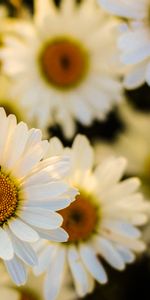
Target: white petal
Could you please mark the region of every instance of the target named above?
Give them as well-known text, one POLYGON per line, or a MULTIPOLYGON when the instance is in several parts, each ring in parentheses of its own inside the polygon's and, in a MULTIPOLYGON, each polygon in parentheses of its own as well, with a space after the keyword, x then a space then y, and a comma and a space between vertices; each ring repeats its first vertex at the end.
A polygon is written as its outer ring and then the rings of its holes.
POLYGON ((8 154, 7 160, 5 164, 7 168, 12 168, 16 161, 20 159, 20 157, 24 150, 25 145, 27 140, 28 134, 28 129, 26 124, 22 122, 20 122, 17 126, 15 130, 13 135, 12 135, 10 143, 9 141, 9 146, 11 150, 8 154))
POLYGON ((63 145, 60 140, 56 137, 52 137, 49 142, 49 146, 48 151, 46 155, 48 156, 46 157, 50 157, 58 155, 58 156, 63 154, 63 149, 64 151, 63 145))
POLYGON ((124 247, 120 245, 116 245, 116 247, 118 251, 121 255, 122 256, 124 261, 127 263, 132 263, 135 259, 135 254, 125 247, 124 247))
POLYGON ((24 207, 22 212, 21 213, 21 219, 22 219, 29 224, 34 226, 36 227, 48 229, 55 229, 58 227, 60 227, 63 221, 63 219, 61 215, 55 212, 48 210, 40 208, 34 207, 35 208, 30 208, 24 207))
POLYGON ((9 222, 9 227, 14 234, 15 235, 21 240, 23 241, 30 242, 34 242, 38 240, 39 238, 38 233, 29 226, 22 221, 23 220, 18 219, 14 219, 14 220, 9 222))
POLYGON ((109 188, 118 182, 121 178, 125 169, 127 161, 126 160, 126 159, 121 157, 117 158, 111 157, 112 158, 108 158, 105 160, 96 168, 95 173, 100 183, 100 190, 106 189, 109 188))
POLYGON ((58 180, 63 177, 67 175, 69 170, 70 170, 70 159, 68 155, 66 157, 66 155, 64 156, 59 156, 61 157, 56 156, 45 159, 39 162, 36 167, 35 166, 32 172, 30 177, 29 178, 29 174, 27 179, 30 178, 31 178, 32 181, 32 176, 36 176, 37 172, 44 171, 48 172, 49 175, 52 182, 52 177, 54 181, 54 179, 58 179, 58 180))
POLYGON ((120 234, 118 234, 114 232, 102 230, 101 233, 104 237, 114 242, 116 242, 116 243, 126 247, 136 252, 142 252, 144 251, 146 246, 145 243, 140 240, 132 238, 127 237, 120 234))
POLYGON ((34 201, 29 201, 27 205, 25 206, 28 207, 32 208, 35 207, 47 209, 54 211, 58 211, 65 208, 70 205, 71 201, 71 199, 70 199, 66 197, 67 198, 63 197, 65 198, 57 198, 52 200, 50 199, 51 200, 36 201, 32 200, 34 201))
POLYGON ((91 247, 87 245, 83 244, 81 245, 80 246, 80 251, 81 257, 87 269, 91 274, 99 283, 103 284, 107 282, 107 276, 105 271, 102 265, 98 259, 95 253, 91 247))
POLYGON ((45 150, 44 148, 48 146, 47 141, 43 141, 44 144, 37 144, 36 147, 33 148, 32 151, 31 151, 25 155, 24 156, 23 158, 19 160, 14 169, 13 172, 14 175, 19 177, 20 178, 24 176, 29 173, 34 166, 43 158, 45 150))
POLYGON ((44 293, 46 300, 50 300, 48 299, 54 300, 56 299, 58 295, 62 284, 64 272, 65 260, 66 252, 65 254, 65 250, 63 247, 59 249, 58 253, 56 253, 56 257, 54 258, 53 262, 48 271, 44 284, 44 293))
POLYGON ((27 280, 27 273, 25 268, 23 264, 20 259, 15 256, 14 257, 12 260, 6 261, 5 262, 5 263, 7 270, 15 284, 18 286, 25 284, 25 283, 27 280))
MULTIPOLYGON (((9 123, 10 123, 8 119, 7 120, 5 112, 1 110, 0 119, 1 117, 0 121, 1 119, 1 131, 2 133, 0 137, 0 162, 2 165, 3 159, 2 159, 4 155, 3 151, 4 153, 5 149, 5 147, 4 149, 6 143, 7 143, 8 138, 9 139, 8 133, 9 127, 9 123)), ((13 122, 16 123, 15 121, 17 120, 13 119, 13 122)), ((13 123, 12 126, 13 128, 13 123)))
POLYGON ((143 44, 145 45, 140 45, 142 46, 136 49, 135 50, 135 51, 130 52, 123 55, 122 54, 121 61, 125 64, 135 64, 140 63, 144 60, 148 58, 150 55, 150 44, 147 45, 143 44))
POLYGON ((114 14, 120 17, 131 18, 142 18, 144 16, 142 12, 140 12, 140 2, 139 4, 137 8, 136 6, 134 10, 134 3, 132 0, 131 3, 115 0, 99 0, 100 4, 109 11, 114 14))
POLYGON ((93 166, 93 150, 88 140, 85 136, 79 135, 78 134, 74 141, 72 147, 72 158, 71 160, 73 169, 86 170, 91 169, 93 166))
POLYGON ((121 235, 131 238, 139 238, 141 234, 141 232, 135 227, 131 224, 124 221, 110 220, 104 220, 103 225, 104 227, 109 229, 113 232, 115 232, 119 234, 123 234, 121 235))
POLYGON ((47 200, 52 198, 57 197, 64 193, 68 191, 69 187, 69 185, 61 181, 57 181, 53 182, 50 182, 45 184, 37 185, 26 187, 25 191, 27 199, 30 200, 34 200, 34 198, 37 201, 43 200, 41 201, 47 200))
POLYGON ((38 276, 47 270, 54 260, 54 257, 57 250, 57 246, 53 244, 54 245, 50 244, 52 245, 45 243, 44 248, 39 254, 38 252, 38 264, 33 268, 34 272, 34 274, 38 276))
POLYGON ((68 252, 68 257, 69 265, 71 270, 75 285, 78 295, 82 297, 86 295, 88 293, 89 289, 89 285, 87 272, 84 267, 82 263, 82 261, 79 255, 78 251, 77 251, 75 246, 70 246, 68 252))
POLYGON ((99 253, 110 265, 116 269, 121 270, 123 270, 125 266, 122 258, 117 251, 111 242, 103 238, 100 237, 96 239, 96 247, 97 253, 99 253))
POLYGON ((6 155, 7 157, 7 152, 10 152, 9 143, 9 141, 16 127, 16 117, 13 115, 9 115, 8 119, 7 117, 7 122, 4 122, 4 128, 2 127, 1 129, 3 133, 1 136, 0 143, 0 163, 4 165, 5 165, 6 160, 5 159, 6 155))
POLYGON ((140 184, 140 180, 137 178, 130 178, 125 180, 124 180, 115 185, 113 188, 106 191, 105 195, 110 202, 113 200, 111 199, 115 199, 115 201, 124 197, 125 194, 125 197, 129 196, 135 192, 138 188, 140 184))
POLYGON ((32 266, 38 263, 37 257, 33 249, 30 245, 29 243, 24 243, 26 242, 21 241, 14 237, 13 239, 13 243, 16 255, 23 261, 27 264, 31 266, 32 266))
POLYGON ((147 61, 145 65, 145 63, 141 64, 136 65, 138 66, 133 67, 129 73, 129 74, 126 75, 123 83, 125 88, 130 89, 135 89, 137 87, 142 85, 143 83, 144 85, 146 75, 146 71, 147 61))
POLYGON ((29 130, 28 135, 28 139, 26 143, 25 150, 25 151, 29 151, 29 149, 32 149, 36 144, 40 142, 42 137, 42 133, 40 129, 37 129, 33 128, 29 130))
POLYGON ((67 241, 69 236, 68 235, 66 231, 62 228, 56 228, 58 229, 48 230, 37 229, 37 231, 39 235, 42 239, 44 239, 55 242, 65 242, 67 241))
POLYGON ((9 260, 13 258, 14 252, 13 248, 12 243, 6 231, 1 228, 0 229, 0 257, 5 260, 9 260))

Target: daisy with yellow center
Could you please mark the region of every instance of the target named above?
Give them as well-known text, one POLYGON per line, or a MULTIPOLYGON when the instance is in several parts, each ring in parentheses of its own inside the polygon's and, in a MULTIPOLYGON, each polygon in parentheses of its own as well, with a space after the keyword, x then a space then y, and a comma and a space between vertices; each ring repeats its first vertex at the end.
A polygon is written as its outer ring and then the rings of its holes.
POLYGON ((105 117, 107 112, 111 109, 113 104, 119 101, 122 97, 122 89, 119 77, 119 66, 116 58, 115 35, 114 26, 115 22, 97 6, 94 0, 85 0, 81 4, 77 5, 74 0, 63 0, 59 9, 55 7, 53 0, 48 0, 44 1, 38 0, 35 3, 34 22, 15 22, 11 27, 11 33, 5 35, 5 45, 0 55, 3 62, 3 69, 6 74, 13 78, 14 82, 13 86, 15 95, 19 96, 23 104, 30 109, 32 117, 36 118, 40 128, 57 123, 61 125, 67 137, 71 137, 75 131, 75 120, 85 125, 90 125, 94 119, 101 119, 105 117))
POLYGON ((61 241, 67 240, 68 236, 66 232, 60 227, 63 220, 61 215, 55 211, 62 209, 70 204, 76 194, 76 190, 72 188, 64 181, 64 177, 69 168, 69 161, 67 157, 61 157, 55 156, 48 159, 43 159, 49 143, 41 140, 41 131, 37 129, 28 129, 27 125, 23 122, 17 123, 14 115, 6 116, 5 112, 1 107, 0 112, 1 131, 0 140, 0 257, 3 261, 13 281, 18 285, 25 283, 27 278, 27 274, 25 265, 34 266, 37 262, 37 258, 32 246, 32 243, 36 241, 44 235, 48 240, 61 241))
POLYGON ((129 89, 133 89, 147 82, 148 85, 150 85, 150 4, 149 0, 98 0, 99 3, 109 11, 115 15, 122 17, 126 19, 125 23, 121 24, 120 36, 118 41, 118 45, 121 51, 121 61, 128 67, 125 73, 125 77, 124 82, 125 87, 129 89))
POLYGON ((51 243, 44 241, 39 243, 36 247, 39 257, 39 263, 34 269, 36 276, 46 271, 46 276, 44 286, 45 299, 57 299, 60 294, 60 289, 63 280, 69 271, 78 296, 83 296, 92 291, 94 287, 94 279, 103 284, 107 282, 107 275, 102 263, 101 258, 106 260, 110 265, 118 270, 124 270, 126 263, 131 263, 135 258, 135 253, 143 251, 145 247, 144 243, 140 239, 141 232, 135 226, 146 223, 147 217, 145 212, 148 206, 141 195, 137 190, 140 181, 136 178, 120 181, 123 175, 126 164, 126 160, 123 158, 110 157, 94 168, 94 163, 93 150, 88 141, 85 137, 80 135, 75 138, 72 148, 64 148, 59 140, 55 138, 51 140, 48 155, 52 155, 55 151, 58 155, 63 153, 70 154, 71 164, 71 169, 67 181, 77 187, 80 193, 72 204, 65 209, 58 211, 64 218, 62 226, 69 234, 69 239, 67 243, 61 244, 51 243))

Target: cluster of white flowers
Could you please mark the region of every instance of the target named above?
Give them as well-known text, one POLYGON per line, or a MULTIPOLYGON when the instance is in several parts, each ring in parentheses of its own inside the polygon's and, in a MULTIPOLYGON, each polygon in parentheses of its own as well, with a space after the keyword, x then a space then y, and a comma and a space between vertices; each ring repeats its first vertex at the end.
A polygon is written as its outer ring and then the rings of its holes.
POLYGON ((149 222, 150 205, 144 194, 144 188, 140 190, 140 179, 150 182, 150 147, 149 132, 150 116, 135 112, 125 102, 124 88, 135 88, 146 82, 150 85, 150 5, 148 0, 82 0, 79 4, 74 0, 61 0, 59 7, 51 0, 34 0, 33 14, 19 1, 12 1, 17 15, 10 17, 6 6, 0 8, 0 69, 0 222, 0 298, 7 300, 76 300, 94 291, 95 281, 101 284, 108 283, 108 278, 104 261, 116 270, 121 271, 146 249, 147 245, 142 237, 142 231, 138 228, 149 222), (107 118, 108 112, 117 106, 126 126, 126 132, 120 135, 115 143, 110 145, 97 141, 93 146, 86 136, 77 131, 77 122, 88 128, 95 119, 99 122, 107 118), (64 147, 63 142, 57 137, 51 137, 52 133, 48 134, 48 128, 58 125, 61 127, 65 139, 72 139, 72 146, 64 147), (125 174, 135 176, 124 179, 125 174), (119 48, 122 52, 120 58, 119 48))
POLYGON ((149 0, 98 0, 100 4, 110 12, 115 15, 126 19, 120 23, 122 23, 120 27, 120 36, 118 40, 118 45, 121 51, 121 59, 122 63, 130 67, 126 71, 124 82, 125 86, 130 89, 133 89, 141 85, 145 82, 150 86, 150 5, 149 0))

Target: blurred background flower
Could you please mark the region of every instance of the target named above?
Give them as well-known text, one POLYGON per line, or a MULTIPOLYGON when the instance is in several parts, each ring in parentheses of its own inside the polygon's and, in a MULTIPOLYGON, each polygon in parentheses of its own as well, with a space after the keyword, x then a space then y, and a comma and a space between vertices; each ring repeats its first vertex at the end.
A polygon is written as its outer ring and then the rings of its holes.
POLYGON ((1 49, 0 54, 2 61, 3 72, 13 79, 13 89, 14 95, 22 101, 23 106, 27 106, 30 113, 30 119, 35 118, 39 127, 44 128, 56 122, 62 126, 64 133, 68 138, 72 137, 75 132, 75 124, 74 120, 78 120, 81 124, 90 125, 94 119, 103 119, 113 105, 122 99, 122 88, 119 73, 119 65, 115 40, 117 33, 115 30, 115 20, 110 17, 99 8, 94 0, 87 0, 77 6, 74 0, 63 0, 59 9, 54 6, 53 0, 45 1, 43 7, 43 1, 36 0, 33 21, 18 21, 11 25, 11 32, 4 35, 4 47, 1 49))
POLYGON ((150 23, 150 5, 149 0, 122 0, 124 1, 116 0, 99 0, 99 3, 103 6, 109 11, 115 15, 124 18, 124 25, 121 21, 120 32, 120 37, 118 40, 118 46, 121 51, 121 61, 126 65, 130 66, 125 77, 124 84, 126 88, 133 89, 142 85, 146 81, 149 86, 150 84, 150 31, 149 27, 150 23))

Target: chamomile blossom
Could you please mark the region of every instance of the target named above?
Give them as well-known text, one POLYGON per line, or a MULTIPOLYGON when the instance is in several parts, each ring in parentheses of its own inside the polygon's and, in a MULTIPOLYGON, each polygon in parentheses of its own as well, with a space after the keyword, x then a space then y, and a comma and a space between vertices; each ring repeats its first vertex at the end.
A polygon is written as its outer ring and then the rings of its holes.
POLYGON ((67 234, 63 229, 59 228, 63 220, 61 215, 55 212, 69 205, 72 200, 75 190, 68 185, 63 179, 69 167, 69 162, 67 157, 52 157, 48 159, 43 159, 48 146, 48 142, 41 139, 41 131, 37 129, 29 129, 25 123, 21 122, 17 124, 15 115, 6 116, 4 109, 0 108, 0 115, 1 132, 0 139, 0 257, 3 261, 9 274, 17 285, 24 284, 27 279, 27 274, 26 265, 32 266, 37 263, 37 258, 33 249, 32 244, 46 233, 48 239, 58 241, 63 241, 67 240, 67 234))
POLYGON ((69 239, 67 243, 58 244, 45 241, 39 242, 36 247, 39 258, 38 265, 33 269, 36 275, 46 272, 44 287, 44 291, 45 299, 58 299, 64 278, 69 275, 72 282, 75 286, 76 293, 80 296, 84 296, 92 291, 94 287, 94 279, 103 284, 108 281, 107 275, 101 259, 102 258, 117 270, 123 270, 126 264, 132 262, 135 258, 135 253, 143 251, 145 247, 144 243, 140 239, 141 234, 136 226, 146 223, 147 217, 145 211, 149 206, 137 190, 140 181, 136 178, 131 178, 120 182, 126 166, 126 160, 122 158, 109 157, 100 164, 94 167, 94 161, 93 150, 88 141, 85 137, 80 135, 75 138, 72 148, 64 148, 59 140, 55 138, 51 138, 50 147, 48 152, 50 156, 55 152, 59 154, 65 153, 70 154, 71 163, 71 167, 67 182, 77 187, 80 193, 72 204, 65 209, 58 211, 63 217, 63 228, 69 233, 69 239))
POLYGON ((75 131, 75 120, 85 125, 90 125, 94 119, 103 119, 114 104, 122 99, 122 87, 119 77, 119 64, 117 60, 117 51, 115 43, 115 37, 117 34, 115 30, 115 20, 110 17, 101 9, 97 6, 95 1, 91 0, 87 0, 78 5, 72 0, 63 0, 59 9, 55 7, 53 0, 48 0, 44 1, 36 0, 33 21, 22 21, 12 24, 10 33, 5 35, 4 42, 5 46, 1 52, 0 56, 3 62, 3 71, 13 79, 14 95, 20 98, 24 106, 28 107, 30 111, 30 118, 34 117, 37 121, 40 128, 44 128, 55 123, 59 124, 67 137, 72 137, 75 131))
POLYGON ((129 66, 125 73, 125 77, 124 84, 126 88, 131 89, 135 88, 141 85, 145 82, 150 86, 150 5, 149 0, 99 0, 100 4, 106 8, 109 11, 118 16, 125 18, 127 22, 121 25, 120 30, 120 36, 118 41, 118 45, 121 51, 121 60, 125 65, 129 66))

